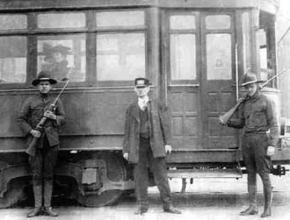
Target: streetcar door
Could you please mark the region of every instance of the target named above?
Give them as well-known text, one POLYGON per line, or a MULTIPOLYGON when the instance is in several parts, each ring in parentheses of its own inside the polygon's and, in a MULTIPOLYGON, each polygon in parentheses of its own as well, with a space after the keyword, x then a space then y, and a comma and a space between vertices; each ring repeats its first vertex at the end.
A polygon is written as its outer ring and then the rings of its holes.
POLYGON ((173 142, 175 149, 182 150, 202 150, 207 149, 220 151, 221 150, 236 147, 236 130, 221 126, 218 122, 218 116, 228 110, 235 102, 235 58, 234 54, 235 49, 234 38, 233 14, 229 13, 219 14, 206 11, 187 11, 168 11, 163 14, 162 23, 162 41, 163 75, 162 73, 165 91, 165 97, 171 110, 171 115, 173 142))
POLYGON ((237 93, 235 85, 236 73, 238 69, 236 65, 238 57, 238 48, 235 43, 235 39, 234 32, 235 28, 234 21, 234 13, 226 12, 205 12, 201 14, 201 30, 202 63, 202 89, 201 94, 204 100, 203 107, 203 140, 204 148, 207 148, 211 150, 223 150, 234 149, 238 147, 237 139, 237 130, 221 126, 218 122, 218 116, 227 111, 235 104, 236 94, 237 93))
POLYGON ((199 19, 198 14, 194 12, 168 12, 163 15, 162 35, 163 45, 162 57, 163 59, 163 79, 165 91, 165 97, 171 110, 173 145, 175 149, 183 150, 202 149, 202 142, 201 97, 201 66, 200 64, 201 60, 199 43, 200 41, 200 32, 198 27, 199 19))

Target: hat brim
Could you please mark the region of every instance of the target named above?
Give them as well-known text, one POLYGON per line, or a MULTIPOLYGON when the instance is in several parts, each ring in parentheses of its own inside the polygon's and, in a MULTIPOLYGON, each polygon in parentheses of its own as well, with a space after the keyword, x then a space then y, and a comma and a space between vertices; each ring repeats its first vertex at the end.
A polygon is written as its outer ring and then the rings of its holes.
POLYGON ((35 86, 36 86, 42 81, 49 81, 51 85, 52 84, 56 84, 57 82, 57 80, 53 79, 36 79, 32 81, 32 85, 35 86))
POLYGON ((253 80, 255 81, 251 81, 244 83, 243 83, 239 86, 244 87, 251 84, 258 83, 263 83, 266 81, 260 80, 253 80))

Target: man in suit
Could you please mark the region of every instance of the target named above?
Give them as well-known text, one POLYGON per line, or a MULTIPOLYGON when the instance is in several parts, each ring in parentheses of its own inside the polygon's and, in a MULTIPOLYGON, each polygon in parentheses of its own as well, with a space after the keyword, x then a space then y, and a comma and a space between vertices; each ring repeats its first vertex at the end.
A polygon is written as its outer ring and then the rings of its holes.
POLYGON ((228 121, 227 126, 240 129, 243 128, 244 132, 242 142, 242 151, 244 160, 248 174, 248 189, 250 204, 248 208, 240 213, 242 215, 254 215, 258 213, 257 202, 257 190, 256 175, 259 174, 263 183, 264 200, 264 211, 260 217, 267 217, 271 215, 272 189, 270 178, 271 160, 271 156, 274 155, 276 145, 278 141, 279 133, 279 129, 277 121, 277 115, 274 110, 274 105, 269 98, 259 91, 259 83, 263 81, 258 80, 255 73, 248 73, 243 76, 241 86, 245 87, 248 93, 243 103, 240 105, 237 118, 233 118, 228 121))
POLYGON ((64 123, 64 118, 65 114, 63 108, 62 102, 58 100, 53 110, 49 109, 55 98, 49 93, 52 88, 52 85, 57 83, 56 79, 51 78, 48 72, 41 71, 36 79, 31 83, 38 88, 39 94, 29 97, 24 103, 21 109, 17 120, 21 129, 22 129, 27 138, 28 143, 30 143, 33 137, 38 138, 35 156, 29 156, 29 161, 32 171, 32 176, 33 188, 35 203, 35 208, 27 214, 27 217, 33 217, 39 215, 42 210, 42 201, 44 198, 44 212, 48 215, 54 217, 59 215, 51 209, 51 201, 53 186, 53 171, 56 163, 59 146, 58 128, 64 123), (47 120, 41 131, 35 129, 42 117, 46 117, 47 120))
POLYGON ((160 192, 162 203, 163 201, 163 210, 169 213, 180 214, 181 212, 173 207, 171 199, 170 190, 167 175, 167 170, 165 158, 167 153, 171 153, 172 148, 171 143, 170 121, 167 107, 149 98, 148 94, 150 90, 150 84, 148 79, 144 78, 135 78, 135 89, 138 99, 128 107, 126 112, 125 127, 125 132, 123 148, 123 157, 131 163, 134 164, 134 177, 136 185, 136 189, 135 189, 138 202, 138 208, 135 214, 142 214, 147 212, 149 207, 148 200, 148 195, 147 191, 148 187, 148 168, 150 168, 153 173, 155 182, 160 192))

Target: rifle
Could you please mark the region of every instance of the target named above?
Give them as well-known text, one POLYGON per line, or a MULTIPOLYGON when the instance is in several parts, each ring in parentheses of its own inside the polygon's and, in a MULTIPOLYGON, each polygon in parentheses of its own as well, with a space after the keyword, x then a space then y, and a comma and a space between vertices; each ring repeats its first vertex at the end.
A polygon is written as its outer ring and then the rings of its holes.
MULTIPOLYGON (((223 124, 227 124, 228 122, 235 112, 243 102, 245 102, 249 97, 247 93, 244 97, 238 100, 237 104, 224 114, 220 116, 219 117, 219 121, 223 124)), ((260 89, 262 89, 271 81, 276 78, 280 75, 286 72, 286 70, 284 70, 279 73, 275 75, 262 84, 260 85, 260 89)))
MULTIPOLYGON (((36 150, 36 145, 39 138, 40 137, 34 137, 33 135, 33 138, 28 147, 25 151, 28 155, 33 156, 35 156, 36 150)), ((54 112, 56 107, 57 102, 67 86, 69 82, 69 80, 66 80, 66 82, 64 86, 55 99, 50 105, 47 111, 51 111, 54 112)), ((36 126, 35 130, 41 131, 46 122, 48 118, 44 116, 43 116, 36 126)))

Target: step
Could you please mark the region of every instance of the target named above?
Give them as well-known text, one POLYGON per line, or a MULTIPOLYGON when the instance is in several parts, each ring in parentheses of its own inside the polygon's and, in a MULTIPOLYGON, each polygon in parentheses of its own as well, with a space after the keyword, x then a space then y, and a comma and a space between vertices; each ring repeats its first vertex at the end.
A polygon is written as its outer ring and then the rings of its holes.
POLYGON ((171 178, 242 178, 242 173, 241 169, 235 168, 237 169, 174 169, 176 170, 170 169, 168 172, 168 177, 171 178))

